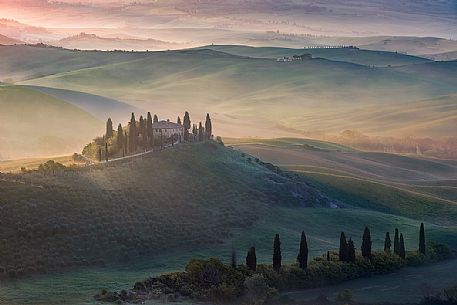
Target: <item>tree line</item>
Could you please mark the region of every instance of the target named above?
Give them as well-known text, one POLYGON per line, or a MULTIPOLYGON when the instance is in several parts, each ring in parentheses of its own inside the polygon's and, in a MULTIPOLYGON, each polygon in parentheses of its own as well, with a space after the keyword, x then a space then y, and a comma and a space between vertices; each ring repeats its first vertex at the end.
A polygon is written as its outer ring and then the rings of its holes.
MULTIPOLYGON (((356 260, 356 248, 352 238, 346 239, 345 233, 341 231, 340 238, 340 244, 338 254, 339 261, 344 262, 350 262, 354 263, 356 260)), ((298 254, 297 257, 297 263, 301 269, 306 269, 308 265, 308 245, 305 232, 303 231, 301 235, 298 254)), ((371 234, 369 228, 365 227, 362 237, 362 242, 360 250, 362 257, 369 260, 372 258, 372 243, 371 234)), ((279 234, 276 234, 273 242, 273 250, 272 265, 274 270, 279 271, 282 266, 281 243, 279 234)), ((404 259, 406 258, 405 244, 403 235, 396 227, 395 231, 394 244, 394 249, 393 253, 404 259)), ((252 246, 248 251, 246 257, 246 265, 251 271, 256 271, 257 267, 256 247, 252 246)), ((421 223, 419 233, 419 241, 418 252, 424 256, 426 253, 425 232, 423 223, 421 223)), ((384 251, 387 253, 391 253, 391 241, 389 232, 386 232, 384 243, 384 251)), ((236 254, 234 250, 232 250, 232 266, 236 268, 236 254)), ((330 261, 330 251, 327 251, 327 260, 330 261)))

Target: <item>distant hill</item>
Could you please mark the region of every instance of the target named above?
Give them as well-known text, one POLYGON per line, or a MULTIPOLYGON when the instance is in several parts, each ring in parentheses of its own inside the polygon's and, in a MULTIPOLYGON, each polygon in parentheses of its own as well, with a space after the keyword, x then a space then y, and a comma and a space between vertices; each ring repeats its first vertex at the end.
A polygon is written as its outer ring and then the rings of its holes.
POLYGON ((36 86, 24 86, 26 87, 49 95, 72 104, 77 107, 94 116, 99 120, 104 121, 109 117, 115 122, 119 122, 124 123, 128 121, 132 112, 143 113, 144 111, 125 103, 112 99, 87 93, 68 90, 36 86))
POLYGON ((0 34, 0 45, 7 45, 22 44, 22 42, 18 40, 5 36, 0 34))
POLYGON ((93 135, 102 132, 104 124, 88 113, 64 101, 43 93, 22 87, 10 86, 0 86, 0 119, 2 123, 0 127, 0 154, 2 159, 10 159, 67 154, 75 152, 80 152, 83 145, 92 139, 93 135))
POLYGON ((246 56, 258 58, 280 58, 285 56, 289 57, 295 55, 310 54, 315 58, 323 58, 331 60, 348 62, 358 64, 372 66, 395 66, 422 63, 429 62, 430 60, 423 58, 401 54, 393 52, 379 51, 363 50, 355 48, 323 48, 299 49, 268 47, 253 47, 234 45, 214 45, 201 47, 241 56, 246 56))
POLYGON ((56 42, 52 43, 53 45, 71 49, 75 48, 85 50, 91 50, 95 49, 102 50, 133 50, 137 51, 156 50, 176 49, 185 47, 185 45, 153 39, 149 39, 145 40, 137 39, 107 38, 98 36, 94 34, 80 33, 80 34, 62 39, 56 42))

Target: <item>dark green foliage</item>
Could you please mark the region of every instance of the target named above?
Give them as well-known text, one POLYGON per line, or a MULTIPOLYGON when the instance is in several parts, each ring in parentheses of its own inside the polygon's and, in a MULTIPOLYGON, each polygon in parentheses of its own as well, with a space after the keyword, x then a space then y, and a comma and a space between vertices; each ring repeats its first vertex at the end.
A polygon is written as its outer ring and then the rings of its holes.
MULTIPOLYGON (((184 140, 187 141, 189 140, 189 130, 191 127, 191 122, 190 117, 188 112, 186 111, 183 119, 184 135, 184 140)), ((194 131, 193 133, 195 134, 194 131)))
POLYGON ((105 135, 106 139, 108 139, 112 138, 113 134, 113 124, 111 118, 108 118, 106 125, 106 131, 105 135))
POLYGON ((356 252, 354 243, 352 239, 353 238, 349 238, 348 243, 348 256, 347 258, 348 262, 355 262, 356 258, 356 252))
POLYGON ((211 119, 209 113, 206 115, 205 128, 205 132, 206 138, 207 140, 211 139, 212 133, 212 124, 211 119))
POLYGON ((366 258, 371 258, 372 245, 370 229, 369 231, 368 227, 365 227, 364 234, 363 232, 362 244, 361 248, 362 256, 366 258))
POLYGON ((384 251, 386 252, 390 252, 391 250, 391 244, 390 233, 388 232, 386 232, 384 244, 384 251))
POLYGON ((145 140, 148 147, 152 146, 153 129, 152 126, 153 123, 151 114, 149 111, 147 114, 146 131, 146 138, 145 140))
POLYGON ((121 124, 119 124, 117 130, 117 146, 118 150, 119 150, 123 149, 124 145, 124 132, 121 124))
POLYGON ((349 289, 345 289, 337 295, 336 299, 337 301, 347 303, 352 301, 352 291, 349 289))
POLYGON ((306 236, 304 232, 304 230, 301 235, 300 245, 299 252, 298 257, 297 255, 297 260, 301 269, 305 269, 307 267, 308 263, 308 248, 306 236))
POLYGON ((326 256, 327 261, 330 261, 330 251, 327 251, 327 258, 326 256))
POLYGON ((123 153, 122 151, 123 157, 126 155, 127 155, 128 143, 128 138, 127 133, 128 132, 124 131, 124 136, 123 140, 124 138, 123 153))
POLYGON ((348 246, 344 231, 343 233, 342 231, 340 237, 339 256, 339 261, 345 262, 348 261, 348 246))
POLYGON ((133 112, 129 124, 129 134, 128 149, 130 153, 134 153, 136 151, 137 145, 137 126, 135 116, 133 112))
POLYGON ((257 263, 255 247, 251 247, 248 252, 246 258, 246 265, 250 270, 255 271, 256 271, 257 267, 257 263))
POLYGON ((399 247, 399 256, 404 259, 406 256, 405 244, 404 241, 403 234, 400 234, 399 247))
POLYGON ((277 271, 278 271, 281 269, 282 261, 281 248, 281 244, 279 234, 276 234, 275 239, 274 237, 273 254, 273 269, 277 271))
POLYGON ((204 129, 202 123, 203 122, 199 122, 198 133, 198 139, 200 142, 204 140, 204 129))
POLYGON ((182 125, 181 118, 178 116, 177 120, 177 124, 182 125))
POLYGON ((153 118, 153 123, 158 123, 159 119, 158 121, 158 116, 155 114, 153 118))
POLYGON ((65 170, 66 168, 64 165, 58 162, 55 162, 54 160, 50 160, 38 166, 38 172, 42 173, 45 175, 53 175, 59 172, 61 172, 65 170))
POLYGON ((108 144, 106 141, 105 146, 105 161, 108 162, 109 154, 108 148, 108 144))
POLYGON ((101 162, 102 160, 102 151, 101 147, 99 147, 98 154, 98 161, 101 162))
POLYGON ((400 247, 399 236, 399 232, 397 228, 395 229, 394 242, 394 253, 398 255, 400 255, 400 247))
POLYGON ((419 242, 419 252, 425 255, 426 253, 425 235, 424 225, 422 222, 420 227, 419 242))

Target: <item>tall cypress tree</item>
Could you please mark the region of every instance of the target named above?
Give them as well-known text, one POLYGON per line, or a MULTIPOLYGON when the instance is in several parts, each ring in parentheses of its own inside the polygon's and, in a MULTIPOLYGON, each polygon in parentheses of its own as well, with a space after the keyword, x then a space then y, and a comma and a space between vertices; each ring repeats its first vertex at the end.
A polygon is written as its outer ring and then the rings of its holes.
POLYGON ((152 125, 153 125, 152 117, 150 112, 147 113, 146 131, 146 139, 147 145, 148 147, 152 145, 152 140, 153 129, 152 125))
POLYGON ((124 138, 123 153, 124 158, 127 153, 128 145, 128 138, 127 133, 128 132, 124 131, 124 138))
POLYGON ((211 119, 209 113, 207 113, 205 124, 205 132, 206 138, 207 140, 211 139, 212 133, 212 124, 211 119))
POLYGON ((109 143, 105 142, 105 161, 108 162, 109 153, 108 148, 108 144, 109 143))
POLYGON ((199 122, 198 133, 198 139, 199 141, 203 141, 204 137, 204 132, 202 124, 202 122, 199 122))
POLYGON ((190 117, 188 112, 186 111, 183 119, 184 135, 184 139, 185 141, 189 141, 189 130, 191 127, 191 122, 190 117))
POLYGON ((419 242, 419 252, 425 255, 426 253, 425 235, 424 225, 422 222, 420 227, 419 242))
POLYGON ((348 243, 348 254, 347 261, 350 262, 355 262, 356 256, 355 246, 353 241, 352 238, 349 238, 348 243))
POLYGON ((177 124, 180 125, 182 125, 181 119, 178 115, 177 122, 177 124))
POLYGON ((372 244, 370 231, 367 226, 366 228, 365 226, 364 234, 363 232, 362 244, 361 248, 362 256, 366 258, 371 258, 372 253, 371 252, 372 248, 372 244))
POLYGON ((99 147, 98 154, 98 159, 100 163, 102 160, 102 149, 103 148, 99 147))
POLYGON ((307 268, 308 260, 308 248, 306 236, 304 232, 304 230, 301 234, 300 246, 299 253, 297 257, 297 260, 301 269, 303 269, 307 268))
POLYGON ((404 241, 403 234, 400 234, 399 247, 399 256, 403 258, 403 260, 406 256, 405 246, 404 241))
POLYGON ((399 237, 399 232, 397 228, 395 229, 394 242, 394 252, 395 254, 400 255, 399 248, 400 248, 399 237))
POLYGON ((130 119, 129 126, 129 152, 132 153, 136 151, 137 145, 137 129, 135 116, 133 112, 132 111, 131 121, 130 119))
POLYGON ((108 118, 106 125, 106 131, 105 136, 106 140, 110 139, 113 135, 113 126, 111 118, 108 118))
POLYGON ((343 262, 348 260, 348 246, 346 238, 344 232, 341 232, 340 239, 339 256, 339 260, 343 262))
POLYGON ((390 233, 388 232, 386 232, 384 244, 384 251, 388 253, 390 253, 391 249, 391 244, 390 233))
POLYGON ((256 271, 257 262, 256 258, 256 254, 255 247, 251 247, 248 252, 246 258, 246 265, 250 270, 255 271, 256 271))
POLYGON ((119 150, 123 149, 124 141, 124 134, 123 129, 121 124, 119 123, 117 130, 117 146, 118 150, 119 150))
POLYGON ((328 261, 332 260, 330 258, 330 251, 327 251, 327 258, 326 256, 327 261, 328 261))
POLYGON ((153 123, 158 123, 159 119, 158 121, 158 116, 155 114, 153 118, 153 123))
POLYGON ((273 254, 273 269, 277 271, 279 271, 281 268, 281 263, 282 259, 281 252, 281 244, 279 234, 276 234, 275 239, 274 237, 273 254))

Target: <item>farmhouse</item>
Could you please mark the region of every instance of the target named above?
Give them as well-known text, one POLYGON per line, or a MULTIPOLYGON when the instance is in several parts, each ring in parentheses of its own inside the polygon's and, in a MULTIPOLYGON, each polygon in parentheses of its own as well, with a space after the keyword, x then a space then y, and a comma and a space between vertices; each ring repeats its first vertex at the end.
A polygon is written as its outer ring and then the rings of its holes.
POLYGON ((163 121, 156 122, 152 124, 153 133, 154 139, 169 139, 171 138, 175 140, 173 141, 177 141, 181 142, 184 136, 184 129, 183 125, 172 122, 168 120, 161 120, 163 121))

